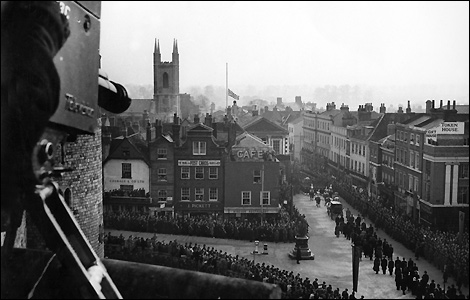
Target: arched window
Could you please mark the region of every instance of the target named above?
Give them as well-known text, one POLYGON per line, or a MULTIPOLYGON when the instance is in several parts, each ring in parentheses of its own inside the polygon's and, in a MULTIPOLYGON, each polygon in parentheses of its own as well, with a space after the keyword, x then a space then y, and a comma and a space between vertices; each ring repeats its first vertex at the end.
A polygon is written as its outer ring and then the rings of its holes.
POLYGON ((69 189, 71 188, 67 188, 65 191, 64 195, 64 199, 66 203, 69 207, 71 209, 73 209, 72 194, 71 190, 69 189))
POLYGON ((164 88, 168 88, 169 86, 169 81, 168 74, 169 73, 165 72, 163 74, 163 86, 164 88))

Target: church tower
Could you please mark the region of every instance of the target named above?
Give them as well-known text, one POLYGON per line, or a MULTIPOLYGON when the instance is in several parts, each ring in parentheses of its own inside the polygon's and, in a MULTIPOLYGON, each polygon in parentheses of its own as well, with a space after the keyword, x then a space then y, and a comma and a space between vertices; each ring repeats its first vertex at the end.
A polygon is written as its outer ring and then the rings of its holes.
POLYGON ((177 41, 175 38, 173 42, 172 62, 162 62, 159 43, 159 39, 155 41, 154 52, 154 89, 155 113, 158 119, 162 120, 165 122, 171 122, 175 112, 179 117, 181 114, 180 110, 179 87, 179 57, 177 41))

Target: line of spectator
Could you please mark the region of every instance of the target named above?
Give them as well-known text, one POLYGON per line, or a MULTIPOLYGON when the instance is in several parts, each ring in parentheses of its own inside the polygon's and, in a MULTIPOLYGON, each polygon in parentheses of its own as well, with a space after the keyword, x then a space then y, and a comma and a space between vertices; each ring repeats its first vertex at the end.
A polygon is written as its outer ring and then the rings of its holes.
POLYGON ((103 214, 105 227, 111 229, 144 232, 211 237, 244 240, 256 240, 274 242, 295 242, 295 235, 308 232, 308 224, 304 216, 299 213, 297 209, 293 209, 292 218, 283 207, 279 215, 266 217, 261 224, 260 217, 256 217, 249 219, 213 219, 210 215, 187 216, 182 217, 160 216, 154 216, 147 213, 122 211, 123 212, 107 212, 103 214))
MULTIPOLYGON (((373 260, 373 269, 378 275, 381 270, 384 275, 388 273, 392 277, 395 270, 395 282, 397 290, 401 290, 404 296, 408 290, 417 299, 466 299, 461 290, 462 282, 457 282, 457 287, 453 284, 448 286, 446 291, 445 286, 447 282, 446 274, 444 277, 444 289, 433 280, 429 281, 430 279, 426 270, 420 278, 418 266, 411 258, 407 259, 397 257, 394 262, 393 257, 394 248, 386 239, 382 240, 377 234, 372 224, 368 227, 361 215, 354 217, 348 207, 345 212, 346 216, 346 224, 343 214, 336 216, 335 221, 335 234, 337 237, 341 233, 354 244, 360 247, 360 260, 362 260, 362 252, 364 257, 373 260)), ((330 194, 334 192, 331 190, 326 190, 330 194)), ((419 255, 414 258, 419 259, 419 255)))
POLYGON ((341 292, 339 288, 334 289, 323 281, 321 284, 317 277, 312 281, 308 278, 304 279, 298 274, 263 263, 256 263, 252 260, 234 255, 203 245, 189 243, 181 244, 176 241, 167 242, 158 240, 156 234, 151 238, 142 238, 130 236, 126 239, 123 235, 113 237, 110 233, 105 236, 105 256, 112 259, 117 259, 197 271, 263 282, 276 284, 282 289, 282 299, 356 299, 354 294, 345 289, 341 292))
POLYGON ((448 276, 454 277, 458 285, 464 284, 468 285, 469 279, 469 235, 468 231, 464 232, 464 237, 459 237, 458 233, 433 230, 428 226, 414 222, 407 216, 397 213, 390 208, 383 205, 379 199, 369 198, 365 191, 360 192, 345 182, 339 181, 333 182, 334 190, 339 192, 343 199, 362 213, 370 218, 377 228, 381 228, 389 235, 415 253, 415 258, 423 257, 432 263, 448 276))

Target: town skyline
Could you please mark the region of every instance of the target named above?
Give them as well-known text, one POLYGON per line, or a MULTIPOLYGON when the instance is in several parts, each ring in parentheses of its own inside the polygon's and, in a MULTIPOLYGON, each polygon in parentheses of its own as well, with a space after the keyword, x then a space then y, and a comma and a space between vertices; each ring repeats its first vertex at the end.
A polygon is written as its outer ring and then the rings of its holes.
MULTIPOLYGON (((468 2, 216 2, 110 2, 102 2, 100 55, 102 68, 110 78, 127 86, 144 86, 153 84, 153 51, 158 40, 162 61, 171 60, 173 42, 177 41, 179 54, 180 92, 198 96, 194 91, 210 86, 223 88, 224 92, 211 100, 220 106, 225 106, 225 88, 228 74, 228 87, 240 96, 241 103, 247 97, 257 97, 270 101, 278 97, 285 99, 301 96, 305 102, 312 101, 324 106, 327 99, 314 99, 314 89, 328 85, 340 87, 347 84, 351 86, 372 87, 373 93, 367 96, 377 103, 423 102, 429 99, 454 99, 461 104, 469 102, 469 25, 468 2), (122 22, 124 14, 127 22, 122 22)), ((365 101, 350 104, 356 106, 365 101)))

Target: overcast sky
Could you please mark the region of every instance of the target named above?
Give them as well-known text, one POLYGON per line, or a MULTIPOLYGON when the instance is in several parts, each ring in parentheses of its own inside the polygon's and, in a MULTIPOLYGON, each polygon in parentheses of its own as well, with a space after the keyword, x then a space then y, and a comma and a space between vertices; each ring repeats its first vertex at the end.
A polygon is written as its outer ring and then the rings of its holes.
POLYGON ((132 84, 153 84, 153 52, 155 39, 159 39, 163 61, 171 61, 173 39, 177 38, 180 57, 180 87, 199 85, 225 86, 226 62, 229 70, 229 86, 252 85, 256 86, 281 85, 368 84, 372 85, 407 84, 464 84, 468 86, 469 78, 469 2, 420 2, 396 1, 388 2, 174 2, 103 1, 101 19, 101 66, 113 81, 132 84))

